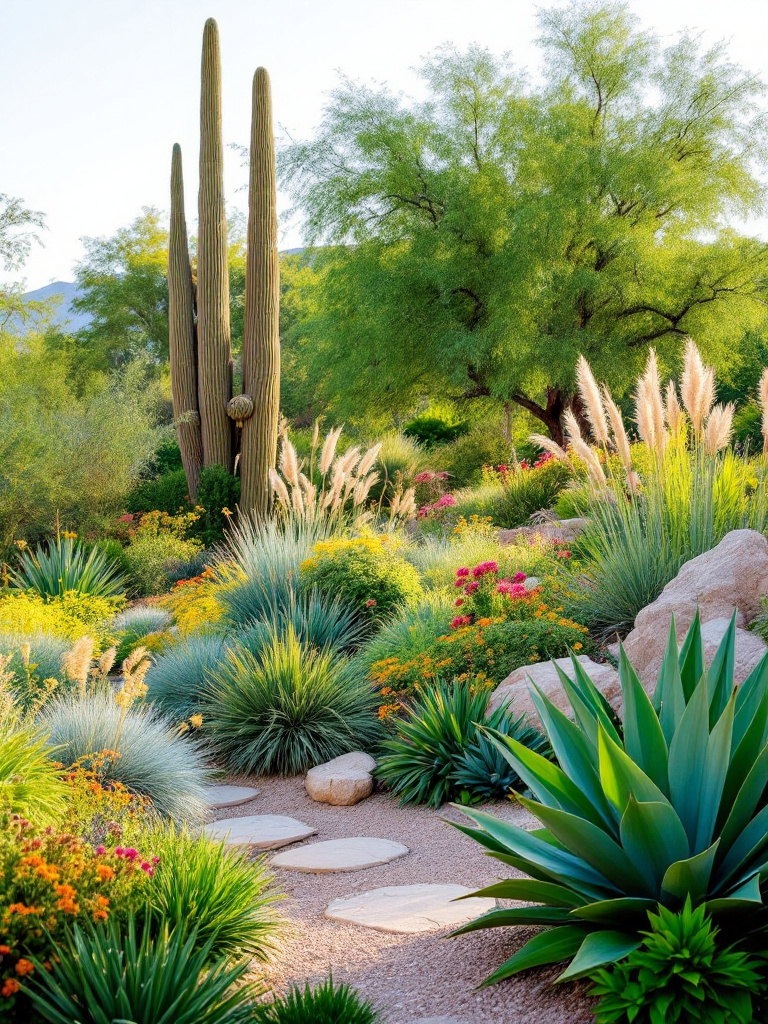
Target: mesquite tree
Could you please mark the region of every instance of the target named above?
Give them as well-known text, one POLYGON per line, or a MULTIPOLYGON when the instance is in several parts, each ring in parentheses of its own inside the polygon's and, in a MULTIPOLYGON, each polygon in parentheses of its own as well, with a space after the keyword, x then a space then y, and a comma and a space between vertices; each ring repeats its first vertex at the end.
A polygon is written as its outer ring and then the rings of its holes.
POLYGON ((201 124, 196 309, 184 214, 180 148, 174 145, 172 169, 172 214, 168 272, 171 299, 170 330, 171 375, 177 431, 191 497, 195 498, 201 466, 221 465, 232 472, 240 433, 241 507, 262 517, 269 511, 268 471, 276 462, 280 364, 279 323, 279 280, 274 143, 269 77, 262 67, 254 75, 243 363, 243 393, 233 397, 226 223, 223 188, 223 158, 221 124, 221 68, 217 22, 209 18, 204 29, 201 83, 201 124))

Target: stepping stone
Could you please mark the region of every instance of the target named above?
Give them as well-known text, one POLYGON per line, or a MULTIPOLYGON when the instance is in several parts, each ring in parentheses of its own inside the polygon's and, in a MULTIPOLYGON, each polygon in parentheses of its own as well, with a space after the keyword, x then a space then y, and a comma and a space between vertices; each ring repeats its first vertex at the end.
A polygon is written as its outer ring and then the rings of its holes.
POLYGON ((434 1016, 427 1018, 421 1018, 411 1023, 413 1024, 463 1024, 457 1018, 444 1016, 434 1016))
POLYGON ((313 843, 276 856, 272 860, 272 865, 281 868, 305 872, 322 873, 355 871, 383 864, 409 853, 409 848, 399 843, 388 840, 364 837, 356 837, 313 843))
POLYGON ((230 818, 214 822, 204 827, 205 834, 217 839, 225 839, 229 845, 248 846, 258 849, 274 849, 305 839, 314 834, 317 830, 291 817, 280 815, 254 815, 237 818, 230 818))
POLYGON ((393 933, 416 933, 458 926, 494 908, 497 902, 493 899, 477 898, 454 901, 472 891, 462 885, 416 884, 414 885, 384 887, 332 901, 326 910, 325 917, 393 933))
POLYGON ((314 767, 308 771, 304 781, 306 792, 313 800, 339 806, 350 806, 369 796, 373 790, 373 779, 371 772, 376 768, 376 761, 369 755, 360 751, 354 751, 314 767))
POLYGON ((206 789, 207 801, 212 808, 224 808, 239 805, 247 802, 257 796, 259 791, 253 787, 226 785, 208 785, 206 789))

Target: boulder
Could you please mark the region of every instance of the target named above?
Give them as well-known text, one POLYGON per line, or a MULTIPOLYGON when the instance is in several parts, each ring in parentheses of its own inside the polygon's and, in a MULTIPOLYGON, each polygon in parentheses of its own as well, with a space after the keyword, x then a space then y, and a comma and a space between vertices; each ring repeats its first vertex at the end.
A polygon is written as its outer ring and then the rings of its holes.
POLYGON ((761 641, 743 629, 761 612, 761 598, 768 593, 768 539, 754 530, 736 530, 726 535, 716 547, 684 564, 678 574, 664 589, 656 600, 638 613, 635 623, 624 644, 629 659, 647 690, 654 686, 666 645, 671 618, 674 613, 678 642, 682 642, 698 608, 709 647, 707 656, 711 657, 717 645, 715 638, 723 632, 722 620, 728 621, 735 610, 740 631, 737 637, 737 682, 744 681, 748 666, 759 660, 758 647, 761 641))
POLYGON ((374 784, 371 772, 376 768, 376 761, 369 755, 359 750, 338 757, 311 769, 307 773, 304 782, 306 792, 313 800, 339 806, 347 806, 355 804, 372 793, 374 784))
POLYGON ((500 529, 497 534, 500 544, 505 545, 514 544, 526 539, 532 541, 539 539, 563 543, 571 543, 577 539, 588 523, 588 519, 578 518, 548 521, 544 523, 510 529, 500 529))
MULTIPOLYGON (((533 725, 541 726, 529 690, 531 679, 557 708, 572 717, 572 710, 554 665, 559 666, 569 677, 573 677, 573 667, 570 657, 556 659, 554 664, 550 661, 536 663, 516 669, 492 692, 489 703, 489 712, 495 710, 504 702, 511 701, 514 715, 526 713, 533 725)), ((614 705, 622 701, 618 673, 611 665, 596 663, 587 656, 583 655, 578 657, 594 684, 607 700, 614 705)))

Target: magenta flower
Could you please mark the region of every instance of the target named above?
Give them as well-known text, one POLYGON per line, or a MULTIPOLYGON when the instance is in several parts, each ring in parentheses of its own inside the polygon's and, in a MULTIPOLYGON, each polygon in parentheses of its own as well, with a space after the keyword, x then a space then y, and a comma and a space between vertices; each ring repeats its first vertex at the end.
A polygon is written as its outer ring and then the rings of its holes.
POLYGON ((470 575, 470 568, 462 567, 456 570, 456 577, 466 577, 470 575))
POLYGON ((473 594, 478 590, 479 586, 479 582, 471 582, 466 585, 465 590, 465 594, 473 594))
POLYGON ((114 851, 115 855, 120 858, 124 855, 124 849, 121 847, 116 847, 114 851))
POLYGON ((96 847, 95 852, 97 855, 101 856, 107 853, 106 848, 106 847, 102 845, 96 847))

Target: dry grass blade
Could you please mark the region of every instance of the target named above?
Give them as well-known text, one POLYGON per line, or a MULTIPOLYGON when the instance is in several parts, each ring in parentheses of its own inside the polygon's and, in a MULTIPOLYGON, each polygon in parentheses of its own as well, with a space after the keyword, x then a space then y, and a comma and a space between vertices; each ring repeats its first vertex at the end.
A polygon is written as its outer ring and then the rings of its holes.
POLYGON ((685 354, 684 368, 681 383, 681 397, 695 433, 700 434, 714 404, 715 390, 714 369, 705 367, 698 349, 692 339, 688 339, 685 354))
POLYGON ((651 349, 644 373, 638 382, 635 398, 636 404, 636 420, 641 438, 650 448, 654 448, 660 455, 664 452, 668 438, 665 426, 665 412, 661 392, 660 381, 655 351, 651 349))
POLYGON ((321 453, 319 469, 321 475, 325 476, 330 468, 334 458, 338 441, 343 428, 340 426, 329 431, 325 439, 321 453))
POLYGON ((299 468, 297 454, 295 448, 286 435, 284 435, 282 440, 281 449, 280 468, 283 476, 289 485, 293 487, 298 486, 299 480, 299 468))
POLYGON ((578 392, 581 398, 594 437, 598 444, 607 445, 609 440, 608 425, 601 395, 590 366, 584 356, 580 354, 576 368, 576 379, 578 392))
POLYGON ((382 447, 382 441, 370 447, 364 455, 359 465, 358 472, 358 477, 365 477, 373 467, 377 459, 382 447))
POLYGON ((569 407, 563 415, 563 428, 566 436, 571 443, 578 441, 583 441, 581 430, 573 410, 569 407))
POLYGON ((603 401, 608 417, 613 437, 613 442, 620 457, 625 470, 628 475, 632 473, 630 443, 626 432, 621 412, 613 400, 608 389, 603 387, 603 401))
POLYGON ((599 489, 605 488, 607 481, 604 471, 594 450, 580 437, 572 438, 571 442, 574 454, 585 463, 591 482, 599 489))
POLYGON ((681 406, 678 400, 676 388, 673 379, 667 383, 665 403, 665 416, 667 424, 672 435, 676 437, 680 434, 685 424, 685 415, 681 406))
POLYGON ((282 506, 287 509, 291 506, 290 497, 287 488, 283 480, 280 476, 274 469, 270 468, 269 473, 269 477, 273 492, 282 506))

